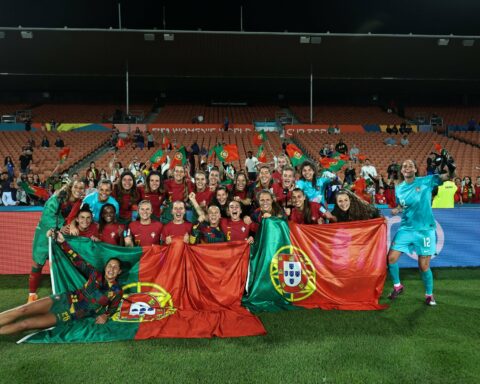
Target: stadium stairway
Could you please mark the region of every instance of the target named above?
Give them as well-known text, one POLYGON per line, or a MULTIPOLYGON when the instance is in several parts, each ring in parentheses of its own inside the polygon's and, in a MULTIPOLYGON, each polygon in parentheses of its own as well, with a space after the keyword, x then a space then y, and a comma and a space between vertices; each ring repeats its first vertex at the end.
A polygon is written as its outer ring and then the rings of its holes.
POLYGON ((144 124, 149 124, 154 123, 158 116, 161 110, 161 107, 156 107, 150 112, 148 114, 145 118, 144 120, 144 124))
POLYGON ((109 141, 104 144, 104 145, 88 155, 81 161, 75 164, 67 170, 68 174, 71 175, 74 173, 78 173, 79 175, 84 176, 85 169, 89 168, 90 162, 95 161, 106 153, 112 150, 109 141))

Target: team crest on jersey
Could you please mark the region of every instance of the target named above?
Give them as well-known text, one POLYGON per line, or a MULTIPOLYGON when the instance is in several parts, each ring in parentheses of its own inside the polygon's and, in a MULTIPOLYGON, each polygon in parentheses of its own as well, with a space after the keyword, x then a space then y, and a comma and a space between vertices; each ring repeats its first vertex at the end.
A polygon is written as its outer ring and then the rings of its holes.
POLYGON ((304 300, 315 292, 316 271, 308 255, 302 249, 288 245, 282 247, 277 251, 272 259, 270 266, 270 274, 271 280, 277 292, 284 297, 287 301, 294 302, 304 300))
POLYGON ((163 319, 177 312, 173 305, 173 301, 170 294, 159 285, 146 282, 135 282, 127 285, 122 288, 124 293, 122 299, 119 309, 112 318, 113 321, 124 322, 145 322, 159 320, 163 319))
POLYGON ((152 239, 155 237, 156 233, 155 232, 151 232, 151 235, 152 239))

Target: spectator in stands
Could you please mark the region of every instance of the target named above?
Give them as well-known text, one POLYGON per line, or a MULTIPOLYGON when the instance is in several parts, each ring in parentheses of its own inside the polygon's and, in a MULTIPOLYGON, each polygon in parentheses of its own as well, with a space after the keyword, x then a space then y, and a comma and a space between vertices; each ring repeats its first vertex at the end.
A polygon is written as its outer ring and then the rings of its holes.
POLYGON ((6 172, 7 172, 9 180, 13 181, 13 180, 15 176, 15 166, 11 157, 12 156, 6 156, 4 160, 4 164, 6 172))
POLYGON ((123 166, 121 162, 118 161, 113 163, 110 166, 110 181, 111 179, 112 183, 116 183, 119 180, 120 176, 123 172, 124 171, 123 166))
POLYGON ((138 148, 142 150, 144 149, 145 142, 145 138, 143 134, 143 132, 139 131, 135 134, 135 141, 138 148))
POLYGON ((360 176, 364 178, 365 180, 374 182, 378 177, 376 168, 372 165, 371 164, 370 159, 366 158, 364 163, 365 164, 361 167, 360 176))
POLYGON ((137 178, 140 172, 141 164, 137 156, 134 156, 128 167, 129 171, 137 178))
POLYGON ((229 120, 228 116, 225 116, 224 123, 224 131, 228 131, 229 127, 229 120))
POLYGON ((129 171, 124 171, 120 177, 119 182, 114 186, 114 190, 112 194, 119 204, 119 222, 124 223, 135 220, 138 215, 137 211, 138 207, 137 205, 139 201, 143 200, 143 195, 136 185, 136 181, 134 175, 129 171))
POLYGON ((476 125, 477 125, 475 120, 472 116, 468 122, 467 127, 468 125, 468 131, 475 131, 476 129, 476 125))
POLYGON ((329 134, 333 134, 335 133, 335 129, 333 125, 331 124, 330 124, 327 129, 327 133, 329 134))
POLYGON ((152 132, 148 132, 147 137, 147 149, 150 149, 154 147, 154 137, 152 132))
POLYGON ((401 146, 404 147, 408 145, 409 145, 409 141, 407 136, 405 134, 400 141, 401 146))
POLYGON ((50 144, 48 139, 47 136, 43 136, 41 144, 42 149, 43 148, 49 148, 50 144))
POLYGON ((39 222, 35 230, 32 249, 33 263, 29 279, 29 302, 37 300, 37 291, 41 278, 41 273, 43 266, 48 258, 48 244, 46 234, 49 229, 54 228, 59 228, 62 233, 68 233, 70 224, 74 219, 80 208, 85 188, 83 181, 72 181, 54 193, 46 203, 39 222))
POLYGON ((391 129, 391 133, 392 133, 396 135, 398 134, 398 129, 395 123, 391 129))
POLYGON ((151 171, 146 178, 145 186, 139 186, 140 193, 143 194, 145 200, 150 201, 152 208, 152 219, 159 221, 162 213, 162 208, 161 208, 165 198, 165 194, 164 187, 162 181, 161 175, 156 171, 151 171))
POLYGON ((350 158, 356 163, 358 160, 358 156, 360 152, 359 148, 357 147, 355 143, 354 143, 349 152, 350 158))
POLYGON ((0 180, 1 180, 1 190, 2 192, 1 199, 4 206, 13 206, 17 205, 17 203, 15 199, 15 192, 14 185, 13 181, 10 180, 7 172, 2 172, 0 180))
POLYGON ((18 182, 15 182, 14 187, 14 199, 19 206, 24 206, 33 205, 33 201, 31 200, 26 192, 23 188, 18 185, 18 182))
POLYGON ((389 179, 398 180, 399 178, 399 173, 400 167, 398 163, 397 163, 395 159, 391 159, 391 162, 387 169, 387 178, 389 179))
POLYGON ((348 152, 348 148, 346 144, 344 142, 342 138, 341 137, 339 141, 336 145, 335 148, 336 152, 340 153, 341 154, 347 154, 348 152))
POLYGON ((348 184, 350 185, 354 183, 356 179, 356 171, 353 165, 352 159, 347 162, 347 166, 344 170, 344 174, 345 176, 344 181, 348 184))
POLYGON ((98 228, 98 236, 99 240, 108 244, 115 245, 124 245, 123 233, 125 229, 124 225, 120 224, 116 221, 117 213, 114 205, 106 203, 108 204, 103 205, 100 211, 100 218, 98 228))
POLYGON ((97 189, 95 187, 95 181, 87 178, 87 185, 86 192, 85 190, 86 195, 91 194, 97 191, 97 189))
POLYGON ((184 201, 174 201, 172 208, 173 220, 165 225, 162 230, 161 238, 163 243, 167 245, 171 244, 174 237, 182 237, 184 242, 188 244, 191 231, 192 231, 192 223, 185 221, 186 206, 184 201))
POLYGON ((247 154, 247 158, 245 162, 245 167, 247 171, 248 175, 250 181, 255 181, 257 176, 257 164, 259 164, 259 162, 257 158, 253 156, 252 151, 248 151, 247 154))
POLYGON ((429 175, 435 174, 437 170, 436 167, 434 160, 435 160, 436 156, 434 153, 430 153, 430 154, 427 158, 426 174, 429 175))
POLYGON ((156 244, 160 244, 162 231, 164 227, 162 223, 152 220, 152 206, 150 200, 143 200, 138 203, 139 219, 138 221, 132 221, 129 225, 128 229, 124 234, 125 246, 129 247, 138 246, 148 246, 156 244))
POLYGON ((391 136, 389 137, 384 140, 384 144, 388 146, 396 146, 397 144, 396 140, 391 136))
POLYGON ((455 204, 463 204, 462 197, 462 180, 458 177, 457 176, 454 180, 456 187, 457 188, 454 196, 454 200, 455 204))
POLYGON ((32 162, 33 162, 33 158, 31 154, 32 153, 27 150, 23 150, 22 155, 21 154, 19 158, 20 164, 20 171, 25 174, 29 172, 30 169, 29 168, 32 162))
POLYGON ((462 181, 462 202, 465 203, 471 203, 475 196, 475 188, 469 176, 465 176, 462 181))
POLYGON ((341 132, 340 128, 338 124, 336 124, 334 128, 334 134, 340 134, 341 132))
POLYGON ((288 220, 294 222, 298 224, 322 224, 324 221, 324 215, 321 211, 322 208, 320 204, 314 202, 310 202, 301 189, 295 188, 292 193, 292 200, 293 208, 286 208, 285 211, 288 217, 288 220))
POLYGON ((331 213, 326 213, 326 217, 333 223, 340 222, 347 222, 361 220, 366 220, 381 217, 380 213, 378 209, 359 198, 348 190, 343 189, 338 191, 335 198, 335 206, 331 213))
POLYGON ((300 178, 297 182, 297 187, 303 190, 309 201, 318 203, 322 204, 325 200, 325 191, 328 185, 332 182, 332 178, 322 177, 317 177, 317 170, 316 165, 309 161, 305 161, 300 167, 300 178))
POLYGON ((323 158, 328 156, 329 151, 329 147, 328 143, 324 143, 323 148, 320 149, 319 153, 320 157, 322 157, 323 158))
POLYGON ((329 144, 328 152, 327 153, 327 157, 332 158, 335 153, 335 147, 333 143, 331 144, 329 144))
POLYGON ((57 136, 55 143, 55 146, 58 148, 62 148, 66 145, 64 145, 64 141, 62 140, 60 136, 57 136))

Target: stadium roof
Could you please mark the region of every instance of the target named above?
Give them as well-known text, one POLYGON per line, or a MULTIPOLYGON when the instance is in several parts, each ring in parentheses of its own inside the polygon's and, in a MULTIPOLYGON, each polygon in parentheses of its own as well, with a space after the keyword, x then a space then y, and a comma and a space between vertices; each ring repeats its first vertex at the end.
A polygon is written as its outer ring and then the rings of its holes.
POLYGON ((239 87, 293 87, 300 82, 302 88, 307 86, 311 71, 316 82, 337 84, 355 81, 373 84, 394 84, 405 87, 414 84, 453 86, 466 90, 478 88, 480 81, 480 37, 466 36, 339 34, 225 32, 156 30, 0 28, 0 50, 3 58, 0 62, 0 85, 2 89, 100 89, 105 86, 123 88, 126 68, 134 85, 141 90, 168 90, 188 83, 187 89, 197 82, 239 87))

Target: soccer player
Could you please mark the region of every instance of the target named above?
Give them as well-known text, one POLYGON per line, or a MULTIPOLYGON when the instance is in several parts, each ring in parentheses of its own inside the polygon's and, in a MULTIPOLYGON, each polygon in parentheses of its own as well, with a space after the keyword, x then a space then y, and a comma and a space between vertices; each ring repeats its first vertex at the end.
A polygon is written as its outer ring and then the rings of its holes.
MULTIPOLYGON (((116 311, 123 294, 121 286, 117 283, 117 279, 121 273, 121 261, 113 257, 107 262, 103 273, 95 270, 93 266, 84 261, 81 256, 71 249, 61 233, 58 233, 56 241, 60 244, 65 255, 87 280, 83 287, 74 291, 59 294, 55 294, 10 310, 0 313, 0 335, 10 334, 33 329, 43 329, 58 325, 66 324, 72 321, 88 317, 96 317, 96 324, 105 324, 116 311), (23 320, 17 321, 20 317, 23 320)), ((50 230, 46 234, 51 237, 54 232, 50 230)))
POLYGON ((398 259, 401 253, 415 251, 418 255, 418 263, 421 275, 425 288, 425 304, 432 306, 436 305, 433 293, 433 277, 430 267, 430 260, 436 249, 436 226, 431 207, 432 189, 455 175, 455 166, 451 158, 444 163, 448 168, 448 174, 430 175, 423 177, 417 177, 417 166, 413 160, 405 160, 401 167, 401 177, 405 180, 396 187, 397 208, 392 209, 392 214, 402 213, 401 225, 392 242, 388 256, 388 269, 394 284, 394 288, 388 297, 392 300, 396 299, 404 290, 404 286, 400 282, 398 259))
POLYGON ((164 243, 168 245, 171 244, 173 237, 182 236, 185 243, 189 244, 189 238, 192 228, 192 223, 185 221, 186 207, 184 201, 175 201, 172 206, 173 220, 164 226, 162 230, 162 234, 161 238, 164 243))
POLYGON ((64 233, 68 233, 70 224, 75 218, 81 204, 85 189, 85 185, 83 181, 76 180, 66 185, 56 192, 46 203, 40 220, 35 231, 32 249, 33 264, 29 279, 29 293, 28 302, 35 301, 38 297, 36 292, 40 283, 42 269, 48 257, 48 246, 46 232, 51 228, 59 228, 64 233))
POLYGON ((153 221, 151 217, 153 210, 151 202, 148 200, 142 200, 138 206, 140 221, 135 221, 130 223, 128 229, 125 234, 125 245, 130 247, 137 246, 149 246, 155 244, 160 244, 161 234, 164 225, 157 221, 153 221))
POLYGON ((75 220, 77 230, 75 234, 71 233, 69 234, 76 236, 88 238, 94 241, 99 241, 98 236, 98 224, 93 222, 93 216, 88 204, 83 204, 79 211, 75 220))
POLYGON ((98 227, 98 237, 100 241, 113 245, 123 245, 123 232, 125 228, 123 224, 119 224, 116 220, 116 213, 115 206, 107 203, 101 208, 100 213, 100 219, 98 227))
POLYGON ((251 228, 252 224, 250 219, 246 220, 241 219, 242 210, 240 202, 234 200, 229 202, 228 207, 229 218, 222 218, 220 225, 223 232, 226 236, 227 241, 246 240, 250 244, 254 243, 254 238, 250 236, 251 228))
POLYGON ((273 185, 273 194, 275 195, 277 203, 284 208, 291 206, 292 202, 292 193, 295 188, 295 171, 293 167, 289 166, 285 166, 283 169, 280 183, 275 182, 273 185))
POLYGON ((342 189, 335 193, 335 204, 332 212, 326 212, 325 215, 328 220, 332 223, 341 222, 346 222, 372 219, 381 217, 380 211, 373 205, 369 204, 349 190, 342 189))
POLYGON ((290 210, 289 220, 294 222, 298 224, 323 224, 324 220, 323 221, 324 215, 321 211, 321 204, 313 202, 309 202, 303 191, 299 188, 295 188, 292 193, 293 208, 286 208, 287 215, 290 210))

